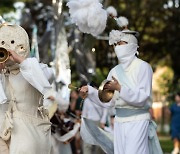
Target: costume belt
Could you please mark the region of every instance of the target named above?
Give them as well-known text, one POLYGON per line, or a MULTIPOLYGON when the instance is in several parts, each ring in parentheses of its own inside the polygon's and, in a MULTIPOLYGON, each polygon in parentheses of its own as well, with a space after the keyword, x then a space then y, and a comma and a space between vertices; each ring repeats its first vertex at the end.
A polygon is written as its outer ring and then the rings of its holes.
POLYGON ((116 108, 116 116, 119 117, 129 117, 143 114, 148 113, 148 110, 146 109, 135 109, 121 108, 116 108))

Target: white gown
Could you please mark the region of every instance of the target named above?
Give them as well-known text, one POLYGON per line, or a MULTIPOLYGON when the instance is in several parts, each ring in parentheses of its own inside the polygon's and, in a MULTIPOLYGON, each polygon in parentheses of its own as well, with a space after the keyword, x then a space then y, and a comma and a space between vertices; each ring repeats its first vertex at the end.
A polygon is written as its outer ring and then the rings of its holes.
MULTIPOLYGON (((19 65, 20 69, 16 68, 12 68, 8 74, 2 74, 1 76, 0 91, 1 89, 0 98, 0 120, 1 118, 0 124, 0 128, 4 117, 4 113, 7 109, 8 102, 12 99, 12 94, 15 99, 17 103, 14 103, 13 112, 13 126, 9 148, 11 154, 50 154, 51 144, 51 129, 50 131, 51 124, 42 106, 42 101, 43 95, 48 98, 48 92, 50 91, 51 87, 49 83, 42 70, 45 69, 44 65, 42 69, 36 58, 28 58, 19 65)), ((45 74, 48 74, 48 67, 45 74)))

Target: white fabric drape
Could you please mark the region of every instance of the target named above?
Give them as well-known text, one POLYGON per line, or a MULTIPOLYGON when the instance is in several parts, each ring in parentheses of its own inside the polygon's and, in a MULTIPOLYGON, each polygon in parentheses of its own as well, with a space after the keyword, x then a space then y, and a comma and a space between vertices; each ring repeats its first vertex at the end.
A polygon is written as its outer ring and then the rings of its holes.
POLYGON ((4 91, 2 84, 2 80, 1 82, 2 78, 0 73, 0 104, 4 104, 7 100, 7 96, 6 98, 4 91))
MULTIPOLYGON (((46 98, 50 96, 52 91, 51 90, 51 86, 48 80, 53 78, 53 72, 47 65, 43 64, 39 64, 39 63, 36 58, 26 58, 20 65, 19 63, 20 71, 25 79, 42 94, 44 95, 44 98, 46 98)), ((3 90, 1 74, 0 75, 0 104, 6 103, 7 99, 3 90)))
POLYGON ((25 60, 20 64, 19 63, 20 69, 20 70, 24 78, 34 87, 41 93, 44 95, 44 98, 48 97, 48 93, 51 89, 51 86, 49 82, 45 76, 41 68, 39 63, 36 58, 28 58, 25 60))
POLYGON ((87 97, 84 101, 83 105, 82 116, 83 117, 87 117, 85 118, 90 119, 94 121, 100 121, 100 122, 105 124, 106 123, 107 113, 108 115, 108 110, 105 108, 103 108, 94 103, 92 103, 92 101, 88 98, 87 97))

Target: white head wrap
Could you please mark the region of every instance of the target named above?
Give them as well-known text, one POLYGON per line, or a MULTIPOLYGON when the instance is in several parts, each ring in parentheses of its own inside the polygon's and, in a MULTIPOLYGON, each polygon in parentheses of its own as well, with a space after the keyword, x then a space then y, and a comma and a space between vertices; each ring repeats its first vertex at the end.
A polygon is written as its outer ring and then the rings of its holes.
POLYGON ((137 38, 133 35, 134 33, 134 31, 126 30, 122 31, 116 30, 112 30, 109 35, 109 45, 112 45, 121 41, 128 42, 126 43, 131 43, 138 44, 137 38), (130 33, 132 32, 133 34, 130 33))
POLYGON ((117 18, 115 18, 115 19, 119 27, 123 28, 125 29, 121 31, 119 30, 112 30, 109 35, 109 45, 112 45, 117 43, 121 41, 127 42, 128 44, 131 43, 138 44, 137 38, 134 36, 138 36, 138 32, 134 31, 130 31, 127 27, 129 23, 128 19, 125 17, 121 16, 117 18))
POLYGON ((118 59, 121 64, 123 68, 123 69, 127 69, 129 65, 133 60, 135 58, 135 54, 139 52, 137 51, 138 47, 138 42, 136 37, 134 36, 137 35, 138 35, 138 33, 134 31, 130 31, 127 27, 128 23, 129 23, 127 18, 123 17, 120 17, 115 19, 117 22, 117 23, 119 26, 124 28, 125 29, 121 31, 119 30, 112 30, 109 35, 109 45, 117 45, 114 48, 116 54, 118 59), (123 45, 118 45, 117 43, 121 41, 126 42, 128 43, 123 45))

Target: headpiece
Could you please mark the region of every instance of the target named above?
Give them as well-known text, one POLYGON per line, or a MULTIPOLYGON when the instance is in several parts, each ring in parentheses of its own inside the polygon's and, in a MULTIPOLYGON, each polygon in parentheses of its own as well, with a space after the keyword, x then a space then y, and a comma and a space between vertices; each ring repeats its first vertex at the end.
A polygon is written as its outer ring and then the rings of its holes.
POLYGON ((128 27, 128 23, 129 25, 128 19, 126 17, 122 17, 122 16, 118 18, 115 17, 115 19, 117 23, 119 26, 120 27, 124 29, 120 31, 121 30, 112 30, 109 35, 109 45, 112 45, 117 43, 121 41, 127 42, 129 44, 131 43, 138 44, 138 42, 136 36, 138 36, 138 32, 129 30, 128 27))

